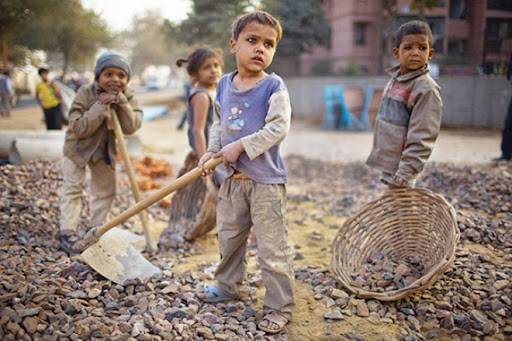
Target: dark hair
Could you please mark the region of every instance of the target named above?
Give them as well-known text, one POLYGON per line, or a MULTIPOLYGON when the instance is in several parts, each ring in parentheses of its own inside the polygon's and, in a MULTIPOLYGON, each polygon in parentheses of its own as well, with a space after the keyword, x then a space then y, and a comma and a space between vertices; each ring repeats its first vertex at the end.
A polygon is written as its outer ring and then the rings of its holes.
POLYGON ((49 71, 49 69, 42 67, 38 69, 38 75, 40 76, 44 73, 48 73, 49 71))
POLYGON ((405 23, 401 25, 398 29, 395 34, 395 47, 398 48, 404 36, 414 34, 422 34, 427 36, 428 40, 430 46, 432 46, 432 32, 429 26, 426 22, 418 20, 414 20, 405 23))
POLYGON ((199 69, 204 62, 209 58, 214 57, 218 59, 220 64, 223 65, 223 52, 219 49, 214 49, 210 47, 206 46, 201 46, 194 49, 192 53, 190 53, 187 59, 179 59, 176 61, 176 65, 181 68, 184 63, 188 63, 186 68, 188 75, 192 76, 196 75, 199 69))
POLYGON ((243 15, 237 18, 234 22, 232 28, 232 38, 236 40, 240 34, 247 25, 252 22, 257 22, 263 25, 268 25, 272 27, 276 30, 277 36, 277 43, 281 40, 282 36, 282 27, 278 19, 277 19, 266 11, 262 11, 260 10, 243 15))

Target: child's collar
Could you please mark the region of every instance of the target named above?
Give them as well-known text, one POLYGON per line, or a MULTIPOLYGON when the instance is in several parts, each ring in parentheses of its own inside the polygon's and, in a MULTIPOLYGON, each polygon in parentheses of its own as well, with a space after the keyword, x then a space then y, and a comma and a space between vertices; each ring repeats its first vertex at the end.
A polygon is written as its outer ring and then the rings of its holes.
POLYGON ((244 92, 249 91, 258 87, 266 81, 266 80, 275 75, 275 73, 274 72, 270 73, 266 73, 265 77, 262 78, 257 81, 252 87, 248 89, 242 90, 237 89, 234 83, 234 80, 235 76, 240 72, 237 70, 233 70, 228 76, 230 86, 236 91, 244 92))
POLYGON ((401 82, 408 81, 420 76, 429 72, 428 64, 425 65, 425 66, 417 70, 410 72, 407 73, 403 75, 400 75, 400 65, 395 66, 390 68, 386 70, 396 81, 401 82))

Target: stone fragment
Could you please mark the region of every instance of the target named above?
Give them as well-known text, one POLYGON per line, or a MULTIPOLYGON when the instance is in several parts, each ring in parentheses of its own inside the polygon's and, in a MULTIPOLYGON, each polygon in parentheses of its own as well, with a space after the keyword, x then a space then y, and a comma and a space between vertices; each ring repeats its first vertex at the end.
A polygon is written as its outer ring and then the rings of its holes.
POLYGON ((341 320, 343 319, 343 315, 340 308, 335 308, 329 311, 324 314, 324 318, 328 320, 341 320))
POLYGON ((356 306, 356 314, 361 317, 368 317, 369 315, 369 310, 367 305, 364 300, 358 300, 356 306))
POLYGON ((33 335, 37 330, 37 327, 39 323, 39 319, 36 317, 26 317, 23 321, 23 327, 25 328, 26 332, 33 335))

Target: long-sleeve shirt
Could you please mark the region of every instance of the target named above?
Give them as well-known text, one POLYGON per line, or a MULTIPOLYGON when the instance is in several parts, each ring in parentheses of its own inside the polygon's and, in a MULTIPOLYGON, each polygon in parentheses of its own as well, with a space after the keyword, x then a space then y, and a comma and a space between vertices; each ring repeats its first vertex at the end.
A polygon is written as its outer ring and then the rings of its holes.
POLYGON ((116 104, 105 105, 98 102, 98 95, 102 91, 97 82, 93 84, 81 87, 78 92, 69 111, 69 126, 66 132, 64 148, 64 155, 72 160, 79 166, 84 167, 88 161, 93 161, 105 157, 111 160, 115 160, 115 139, 113 127, 109 127, 109 117, 113 114, 117 114, 123 134, 132 134, 141 127, 143 113, 132 93, 128 89, 123 96, 119 97, 123 99, 116 104))
POLYGON ((291 118, 291 107, 287 89, 282 79, 275 74, 271 74, 260 81, 251 89, 240 91, 236 89, 233 80, 236 73, 231 73, 224 76, 218 84, 214 115, 214 121, 210 130, 208 151, 217 152, 224 146, 240 139, 245 150, 236 162, 232 164, 227 174, 228 177, 236 170, 240 171, 256 182, 270 184, 279 184, 287 182, 287 173, 280 152, 280 143, 289 133, 291 118))
POLYGON ((368 165, 384 172, 384 182, 393 183, 400 185, 412 185, 424 166, 431 154, 440 130, 442 114, 442 104, 439 85, 428 75, 428 68, 426 67, 403 75, 399 75, 399 67, 392 69, 393 75, 385 88, 377 116, 372 151, 367 161, 368 165))

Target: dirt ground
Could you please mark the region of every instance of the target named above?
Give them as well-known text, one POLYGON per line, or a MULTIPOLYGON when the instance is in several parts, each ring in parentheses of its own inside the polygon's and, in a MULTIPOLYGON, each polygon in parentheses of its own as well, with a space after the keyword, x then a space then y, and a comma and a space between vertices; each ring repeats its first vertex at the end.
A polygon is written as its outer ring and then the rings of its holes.
MULTIPOLYGON (((365 340, 398 340, 404 331, 399 325, 385 323, 355 316, 345 316, 344 320, 335 322, 324 319, 326 308, 322 301, 315 300, 311 285, 296 280, 296 308, 292 322, 287 329, 289 340, 345 340, 341 335, 355 331, 365 340)), ((330 269, 331 257, 330 244, 338 229, 347 218, 347 214, 334 214, 329 208, 314 200, 292 200, 288 209, 289 235, 291 246, 302 255, 294 264, 295 268, 313 266, 319 269, 330 269)), ((303 157, 310 160, 346 162, 363 162, 371 147, 372 135, 368 132, 325 132, 300 120, 293 124, 291 132, 283 147, 284 155, 288 157, 303 157)), ((500 132, 493 130, 461 130, 443 129, 432 158, 432 162, 477 163, 486 163, 499 154, 500 132)), ((188 151, 185 131, 176 129, 178 115, 184 106, 172 102, 171 115, 149 122, 145 122, 138 134, 143 146, 144 153, 169 160, 177 172, 188 151)), ((197 271, 219 257, 215 235, 213 232, 194 243, 195 252, 186 257, 185 261, 176 263, 171 270, 177 273, 197 271)), ((0 119, 0 129, 26 129, 43 130, 44 126, 41 120, 42 115, 38 108, 31 107, 13 111, 13 118, 0 119)), ((307 194, 307 186, 292 181, 287 189, 289 198, 300 198, 307 194)), ((477 254, 486 254, 495 257, 493 250, 481 244, 466 244, 466 248, 477 254)), ((441 330, 436 340, 458 340, 459 336, 451 336, 441 330)), ((249 252, 249 271, 257 270, 254 252, 249 252)), ((166 224, 163 219, 155 223, 157 235, 166 224)), ((369 196, 363 196, 353 206, 370 199, 374 192, 369 196)), ((504 340, 503 335, 485 338, 485 340, 504 340)), ((258 304, 261 305, 263 289, 259 288, 258 304)), ((159 103, 163 101, 153 99, 145 102, 159 103)), ((329 185, 321 182, 324 187, 329 185)), ((314 184, 316 179, 310 179, 314 184)))

